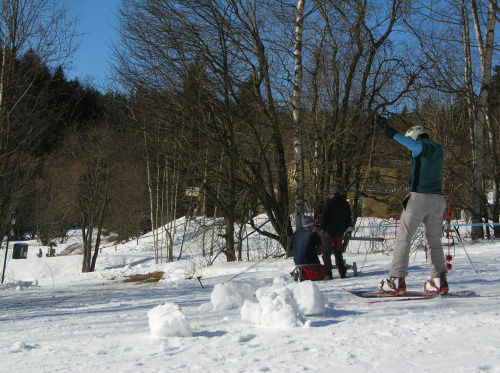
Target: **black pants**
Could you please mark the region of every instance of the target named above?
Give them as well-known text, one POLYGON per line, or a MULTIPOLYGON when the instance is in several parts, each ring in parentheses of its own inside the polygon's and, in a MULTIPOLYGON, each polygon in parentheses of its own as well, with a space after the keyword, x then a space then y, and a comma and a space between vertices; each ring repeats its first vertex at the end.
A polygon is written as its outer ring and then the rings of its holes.
POLYGON ((326 274, 332 278, 332 269, 333 267, 331 259, 331 256, 333 252, 335 259, 335 264, 338 269, 340 277, 344 278, 347 270, 344 264, 342 248, 342 237, 334 237, 329 235, 325 231, 323 238, 323 260, 326 274))

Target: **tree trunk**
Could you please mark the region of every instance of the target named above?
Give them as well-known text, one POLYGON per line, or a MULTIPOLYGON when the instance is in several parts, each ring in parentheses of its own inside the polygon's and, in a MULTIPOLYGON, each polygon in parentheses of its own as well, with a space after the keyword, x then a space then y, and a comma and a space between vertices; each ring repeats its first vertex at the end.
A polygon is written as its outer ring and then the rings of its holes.
POLYGON ((100 225, 97 230, 96 239, 94 247, 94 252, 92 256, 90 267, 90 271, 88 272, 91 272, 95 271, 96 263, 100 247, 101 242, 102 230, 102 226, 100 225))
MULTIPOLYGON (((488 116, 487 118, 488 130, 488 135, 490 150, 490 155, 492 159, 493 171, 493 176, 492 174, 493 182, 492 221, 497 224, 499 223, 500 207, 500 161, 498 158, 497 151, 496 136, 492 121, 494 119, 488 116)), ((496 238, 500 237, 500 226, 496 225, 493 229, 496 238)))
POLYGON ((82 273, 91 272, 91 263, 92 245, 93 223, 89 222, 87 225, 84 219, 82 229, 83 248, 83 252, 82 273))
MULTIPOLYGON (((104 218, 110 199, 110 194, 111 192, 109 183, 104 186, 104 198, 100 206, 100 210, 98 212, 97 230, 93 256, 92 257, 90 265, 90 272, 95 271, 96 263, 99 252, 101 241, 102 233, 104 225, 104 218)), ((109 176, 109 174, 106 175, 109 176)))
MULTIPOLYGON (((483 45, 480 29, 476 1, 470 0, 473 11, 472 13, 478 42, 478 49, 481 62, 482 75, 481 88, 476 105, 476 112, 474 124, 473 145, 473 153, 474 181, 471 199, 472 219, 472 223, 482 223, 481 215, 481 211, 485 205, 484 174, 484 158, 485 154, 484 147, 484 131, 487 123, 488 99, 489 87, 491 80, 492 63, 496 17, 497 0, 489 0, 488 5, 488 17, 486 29, 486 40, 483 45)), ((483 226, 473 226, 471 230, 471 238, 474 240, 484 237, 483 226)))
POLYGON ((235 250, 234 233, 234 219, 229 219, 225 218, 226 224, 226 235, 225 239, 226 243, 226 259, 229 263, 236 260, 235 250))
POLYGON ((157 263, 157 254, 156 256, 158 246, 157 237, 155 233, 155 229, 156 223, 155 225, 154 201, 152 180, 151 171, 151 167, 149 157, 148 147, 147 140, 147 133, 145 127, 143 130, 145 151, 146 153, 146 166, 147 180, 149 196, 149 200, 150 216, 151 224, 153 239, 153 247, 155 255, 155 259, 157 263))
POLYGON ((304 11, 305 5, 305 0, 298 0, 296 9, 295 30, 294 65, 295 74, 295 78, 292 102, 294 129, 294 148, 296 196, 295 195, 296 207, 295 222, 296 230, 301 229, 301 218, 304 214, 304 164, 302 142, 302 126, 301 103, 303 76, 302 56, 303 36, 304 11))

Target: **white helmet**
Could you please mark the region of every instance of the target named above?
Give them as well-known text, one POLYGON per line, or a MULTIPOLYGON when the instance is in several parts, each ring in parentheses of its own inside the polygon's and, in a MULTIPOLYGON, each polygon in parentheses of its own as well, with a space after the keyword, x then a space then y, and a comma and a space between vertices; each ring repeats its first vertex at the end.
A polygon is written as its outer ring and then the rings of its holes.
POLYGON ((406 133, 405 136, 408 137, 412 138, 415 142, 418 139, 419 135, 424 134, 428 134, 428 131, 423 127, 419 125, 411 127, 406 133))

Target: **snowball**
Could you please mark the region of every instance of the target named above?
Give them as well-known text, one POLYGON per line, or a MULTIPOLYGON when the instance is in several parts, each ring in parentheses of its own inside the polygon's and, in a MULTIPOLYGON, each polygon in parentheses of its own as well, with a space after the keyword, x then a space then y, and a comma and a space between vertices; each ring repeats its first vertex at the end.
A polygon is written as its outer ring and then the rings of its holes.
POLYGON ((17 341, 19 342, 14 343, 11 350, 12 353, 18 353, 26 350, 28 351, 32 349, 37 348, 40 346, 38 345, 34 345, 34 346, 26 344, 26 343, 22 341, 17 341))
POLYGON ((226 310, 235 309, 241 307, 246 299, 251 300, 254 292, 254 287, 247 283, 230 282, 226 283, 215 285, 211 295, 211 302, 215 310, 226 310))
POLYGON ((317 286, 311 281, 302 281, 304 282, 293 283, 287 286, 293 291, 294 300, 296 300, 298 307, 298 312, 302 315, 323 315, 325 312, 326 299, 324 295, 317 286))
POLYGON ((13 344, 13 351, 19 352, 23 350, 27 349, 25 342, 20 341, 13 344))
POLYGON ((181 310, 179 306, 173 303, 166 303, 153 308, 148 312, 149 324, 151 334, 155 337, 171 337, 175 336, 182 337, 192 337, 192 332, 188 320, 181 310))

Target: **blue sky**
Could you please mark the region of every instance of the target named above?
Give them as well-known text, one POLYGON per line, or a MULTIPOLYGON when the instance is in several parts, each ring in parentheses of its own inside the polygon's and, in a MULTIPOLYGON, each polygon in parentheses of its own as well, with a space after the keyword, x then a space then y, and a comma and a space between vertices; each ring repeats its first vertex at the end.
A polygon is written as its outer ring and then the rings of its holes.
POLYGON ((116 33, 113 27, 117 24, 115 14, 122 0, 64 0, 68 13, 69 18, 77 15, 80 17, 78 29, 78 33, 82 34, 79 39, 80 43, 80 49, 75 53, 73 63, 74 69, 70 71, 66 71, 66 75, 71 79, 76 77, 82 81, 89 77, 94 78, 96 83, 103 82, 109 70, 110 52, 110 43, 116 37, 116 33))

